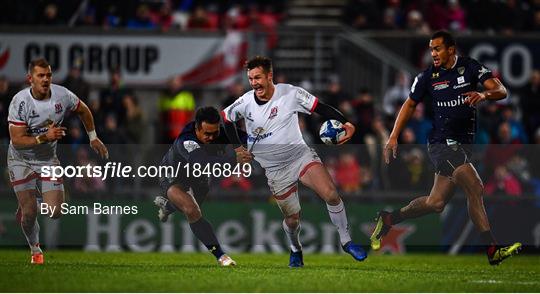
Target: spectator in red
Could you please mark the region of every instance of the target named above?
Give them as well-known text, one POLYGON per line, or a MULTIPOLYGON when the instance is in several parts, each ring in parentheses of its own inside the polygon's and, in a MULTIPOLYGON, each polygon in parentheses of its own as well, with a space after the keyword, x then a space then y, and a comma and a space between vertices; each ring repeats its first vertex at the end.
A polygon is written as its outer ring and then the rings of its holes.
POLYGON ((493 195, 501 193, 507 195, 516 197, 522 195, 523 189, 521 184, 517 178, 507 170, 506 166, 498 166, 495 170, 494 175, 488 181, 485 186, 485 191, 487 195, 493 195))
POLYGON ((339 156, 337 165, 335 170, 336 174, 336 184, 343 192, 348 193, 352 193, 360 191, 362 182, 361 179, 361 168, 358 162, 353 154, 349 153, 344 153, 339 156))

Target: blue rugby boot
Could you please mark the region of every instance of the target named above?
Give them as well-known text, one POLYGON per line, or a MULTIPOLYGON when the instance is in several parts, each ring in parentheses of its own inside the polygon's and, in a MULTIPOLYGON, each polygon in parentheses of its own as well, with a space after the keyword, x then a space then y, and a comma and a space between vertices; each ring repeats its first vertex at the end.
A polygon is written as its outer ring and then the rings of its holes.
POLYGON ((354 259, 358 261, 362 261, 366 259, 367 257, 367 253, 360 245, 356 244, 354 244, 351 240, 344 245, 342 247, 344 251, 351 255, 354 259))

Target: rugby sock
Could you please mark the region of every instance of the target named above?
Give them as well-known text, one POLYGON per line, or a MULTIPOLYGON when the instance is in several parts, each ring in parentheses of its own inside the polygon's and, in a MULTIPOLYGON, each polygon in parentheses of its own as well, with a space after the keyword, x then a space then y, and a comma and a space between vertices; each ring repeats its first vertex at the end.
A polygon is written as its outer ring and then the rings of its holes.
POLYGON ((392 211, 390 215, 389 214, 390 221, 390 225, 398 224, 399 223, 403 221, 404 219, 402 215, 400 210, 398 209, 399 210, 392 211))
POLYGON ((495 239, 490 229, 487 231, 481 232, 480 235, 482 241, 485 246, 486 253, 488 257, 492 257, 495 252, 497 249, 497 244, 495 239))
POLYGON ((195 236, 204 244, 207 248, 217 259, 221 257, 224 253, 220 246, 216 236, 210 223, 205 219, 201 217, 200 219, 193 223, 190 223, 190 227, 195 236))
POLYGON ((28 230, 27 228, 25 231, 25 228, 23 224, 21 225, 24 234, 30 247, 32 253, 40 253, 42 252, 39 246, 39 234, 40 228, 39 224, 37 220, 35 220, 33 226, 28 230))
POLYGON ((302 251, 302 247, 300 242, 299 239, 299 233, 301 228, 300 224, 295 228, 293 229, 289 228, 285 222, 283 219, 282 226, 286 234, 289 241, 291 250, 294 252, 302 251))
POLYGON ((172 202, 173 201, 168 200, 166 204, 166 207, 168 211, 172 213, 178 210, 174 205, 172 202))
POLYGON ((343 201, 339 201, 341 202, 337 205, 333 206, 327 203, 327 207, 331 221, 337 228, 340 239, 341 244, 344 245, 352 240, 349 231, 348 223, 345 209, 343 201))

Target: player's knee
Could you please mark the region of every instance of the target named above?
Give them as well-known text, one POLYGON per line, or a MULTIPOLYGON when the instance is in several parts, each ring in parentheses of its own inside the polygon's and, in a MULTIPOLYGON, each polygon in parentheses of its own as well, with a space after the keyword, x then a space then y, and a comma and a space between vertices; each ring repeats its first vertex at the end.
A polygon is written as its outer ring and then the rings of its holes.
POLYGON ((195 221, 201 218, 202 217, 202 213, 199 207, 186 207, 183 212, 188 220, 189 221, 195 221))
POLYGON ((298 213, 296 213, 285 217, 285 221, 286 225, 290 228, 297 228, 300 222, 300 214, 298 213))
POLYGON ((338 193, 336 188, 332 185, 329 185, 329 186, 322 189, 321 193, 323 196, 326 203, 333 206, 338 205, 341 201, 341 200, 338 193))

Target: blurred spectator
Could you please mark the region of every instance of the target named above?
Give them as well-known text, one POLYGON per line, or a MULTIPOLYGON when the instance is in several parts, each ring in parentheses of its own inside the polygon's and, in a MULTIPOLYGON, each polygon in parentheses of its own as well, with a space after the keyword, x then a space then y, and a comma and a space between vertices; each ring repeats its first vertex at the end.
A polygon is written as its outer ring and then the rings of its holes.
POLYGON ((520 143, 524 144, 528 144, 528 136, 525 131, 525 129, 521 122, 515 118, 515 113, 512 105, 507 105, 502 108, 501 114, 502 118, 502 121, 508 123, 510 127, 511 131, 511 139, 513 140, 517 139, 520 143))
POLYGON ((106 13, 103 19, 103 27, 107 29, 108 28, 114 28, 119 27, 122 23, 122 18, 120 14, 118 13, 118 9, 116 5, 112 4, 111 4, 106 8, 106 13))
MULTIPOLYGON (((465 11, 461 6, 459 0, 448 0, 447 15, 448 20, 445 29, 457 32, 464 32, 467 28, 466 19, 466 15, 465 11)), ((433 29, 437 29, 436 28, 432 26, 433 29)))
POLYGON ((100 109, 106 113, 113 113, 115 116, 119 124, 123 124, 126 112, 122 103, 124 95, 133 93, 131 89, 125 88, 122 84, 121 77, 121 73, 119 69, 114 69, 109 72, 109 87, 101 91, 100 96, 100 109))
POLYGON ((42 17, 39 18, 39 24, 44 25, 59 25, 63 24, 63 21, 59 18, 58 13, 58 7, 55 3, 50 3, 45 6, 45 7, 43 11, 42 17))
POLYGON ((498 130, 498 125, 502 120, 498 104, 494 103, 485 103, 478 106, 479 112, 478 119, 479 129, 485 131, 489 136, 489 138, 496 138, 498 130))
POLYGON ((423 190, 429 187, 431 179, 431 172, 425 155, 423 146, 415 145, 416 138, 412 129, 407 127, 402 131, 400 139, 400 150, 396 159, 390 163, 390 166, 388 170, 389 174, 390 182, 392 189, 423 190))
POLYGON ((214 24, 209 16, 207 11, 206 10, 203 6, 200 5, 196 7, 194 11, 190 16, 188 20, 187 27, 189 29, 199 29, 212 30, 217 29, 217 24, 214 24))
MULTIPOLYGON (((115 115, 111 113, 105 116, 105 124, 103 132, 100 135, 101 140, 106 144, 114 145, 115 144, 124 144, 128 142, 128 140, 123 130, 118 127, 118 123, 115 115)), ((119 158, 121 153, 114 154, 114 151, 112 152, 110 151, 111 158, 119 158)), ((118 148, 109 148, 109 150, 114 149, 112 150, 118 150, 118 148)))
POLYGON ((391 30, 396 29, 400 29, 404 22, 405 14, 403 10, 400 6, 398 1, 390 1, 389 5, 385 8, 383 12, 382 29, 391 30))
POLYGON ((502 9, 504 12, 504 17, 501 17, 501 31, 505 34, 509 35, 527 28, 531 26, 529 14, 530 14, 530 7, 527 1, 513 0, 502 1, 502 9))
POLYGON ((95 96, 90 98, 88 102, 88 106, 94 117, 94 120, 97 133, 99 134, 103 131, 105 123, 105 112, 101 110, 100 99, 95 96))
POLYGON ((241 176, 229 176, 231 177, 226 177, 221 180, 220 183, 220 187, 224 189, 225 190, 231 190, 235 188, 237 188, 241 190, 242 191, 250 191, 252 187, 252 183, 251 182, 248 178, 241 176))
POLYGON ((196 106, 194 97, 191 92, 184 88, 182 76, 178 75, 169 80, 168 89, 162 93, 159 99, 160 121, 162 143, 169 143, 173 142, 180 132, 188 122, 192 120, 196 106))
POLYGON ((522 148, 521 142, 516 138, 512 139, 511 127, 508 122, 504 122, 499 125, 498 130, 498 134, 494 141, 487 147, 484 159, 487 170, 487 174, 491 176, 497 166, 505 166, 513 156, 514 157, 522 148))
POLYGON ((134 144, 138 144, 142 143, 143 137, 146 132, 146 124, 143 112, 140 106, 139 106, 137 98, 132 95, 128 94, 123 97, 123 105, 126 110, 126 117, 125 126, 126 136, 129 143, 134 144))
POLYGON ((60 83, 65 87, 71 90, 80 99, 87 104, 88 102, 90 91, 90 87, 89 83, 84 80, 81 73, 82 61, 78 61, 73 65, 69 71, 67 77, 60 83))
POLYGON ((387 171, 388 166, 382 159, 382 154, 383 148, 389 137, 390 132, 385 126, 382 118, 378 116, 372 120, 371 127, 373 134, 367 134, 364 138, 367 153, 369 156, 369 165, 371 168, 373 179, 373 188, 388 188, 389 186, 387 171))
MULTIPOLYGON (((83 177, 73 177, 73 186, 74 192, 79 193, 89 193, 102 192, 106 190, 106 186, 104 181, 99 177, 90 177, 86 176, 86 173, 83 173, 83 177)), ((76 166, 85 166, 90 165, 91 167, 97 165, 89 157, 88 151, 84 148, 80 148, 77 152, 76 158, 76 166)))
POLYGON ((338 158, 338 161, 335 170, 336 184, 340 190, 346 193, 352 193, 357 192, 361 190, 362 181, 361 174, 361 168, 353 153, 341 153, 338 158))
POLYGON ((485 191, 487 195, 499 194, 513 196, 521 196, 523 191, 522 186, 518 179, 507 170, 505 166, 498 166, 495 170, 494 174, 487 182, 485 186, 485 191))
POLYGON ((3 119, 0 119, 0 143, 7 143, 9 139, 8 126, 7 120, 8 112, 8 108, 12 98, 16 94, 15 89, 11 87, 8 79, 4 76, 0 76, 0 117, 3 119))
POLYGON ((343 8, 343 19, 344 23, 354 28, 359 30, 366 29, 374 29, 379 27, 380 20, 380 13, 379 9, 377 5, 377 1, 369 0, 349 0, 343 8))
POLYGON ((324 102, 338 109, 343 101, 347 101, 351 98, 342 89, 340 81, 338 76, 334 74, 329 77, 329 81, 326 92, 325 90, 321 96, 324 102))
POLYGON ((256 6, 252 5, 249 13, 254 12, 255 16, 249 16, 244 12, 244 8, 239 4, 234 4, 227 10, 224 16, 224 28, 234 30, 243 30, 247 29, 250 25, 250 21, 253 22, 253 26, 255 29, 262 30, 262 28, 256 26, 260 24, 257 21, 257 15, 256 17, 257 10, 256 6), (250 17, 254 17, 251 20, 250 17))
POLYGON ((239 80, 235 80, 232 84, 227 87, 227 95, 226 97, 221 104, 222 108, 224 108, 232 104, 241 96, 245 93, 245 89, 241 79, 237 79, 239 80))
POLYGON ((421 12, 417 10, 411 10, 407 15, 407 24, 406 29, 409 31, 414 32, 420 34, 426 34, 426 35, 430 33, 430 29, 429 25, 425 22, 423 16, 421 12))
POLYGON ((153 22, 151 12, 148 6, 144 4, 140 4, 137 8, 135 17, 128 20, 127 25, 126 27, 132 29, 152 29, 157 27, 155 22, 153 22))
POLYGON ((371 124, 374 118, 375 114, 374 98, 368 89, 362 89, 353 100, 347 101, 343 101, 340 108, 343 110, 345 117, 349 118, 353 124, 357 126, 356 132, 351 140, 351 144, 360 144, 364 142, 364 136, 368 133, 372 133, 371 124))
MULTIPOLYGON (((452 13, 451 7, 446 7, 446 0, 437 0, 433 1, 430 1, 429 9, 426 12, 426 20, 430 28, 437 30, 448 29, 449 22, 449 18, 452 13)), ((414 10, 410 11, 416 11, 422 13, 421 7, 414 7, 414 10)), ((408 16, 410 18, 410 12, 408 16)))
POLYGON ((540 127, 540 112, 537 110, 540 109, 540 70, 534 69, 531 75, 530 81, 525 87, 520 96, 520 103, 521 109, 523 116, 523 121, 527 134, 530 136, 535 132, 538 127, 540 127))
POLYGON ((160 7, 158 12, 152 15, 153 21, 161 30, 162 31, 167 31, 172 27, 173 23, 173 16, 172 12, 171 7, 168 1, 165 1, 160 7))
POLYGON ((426 144, 428 140, 428 135, 432 128, 432 122, 425 118, 424 111, 424 103, 419 103, 416 107, 412 117, 407 123, 407 127, 411 128, 415 135, 416 140, 415 143, 418 144, 426 144))
POLYGON ((394 118, 397 112, 400 108, 403 103, 408 97, 410 91, 409 82, 409 76, 406 72, 400 71, 396 75, 394 84, 386 91, 383 97, 383 108, 385 115, 394 118))

